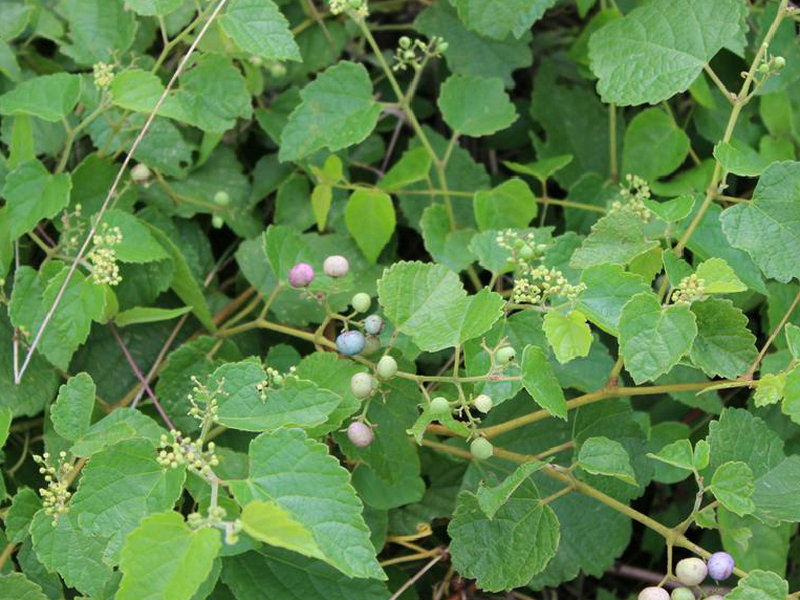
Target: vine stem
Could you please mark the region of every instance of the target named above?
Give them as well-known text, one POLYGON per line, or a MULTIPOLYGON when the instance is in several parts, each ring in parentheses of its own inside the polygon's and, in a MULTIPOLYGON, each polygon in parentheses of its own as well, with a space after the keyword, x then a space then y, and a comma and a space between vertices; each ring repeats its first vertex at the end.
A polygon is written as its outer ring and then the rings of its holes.
POLYGON ((751 379, 770 346, 782 329, 800 302, 800 292, 799 290, 793 301, 784 315, 778 324, 771 333, 761 349, 758 355, 746 373, 742 378, 751 379))
POLYGON ((429 570, 437 563, 443 559, 446 555, 444 552, 440 552, 437 556, 434 557, 425 565, 412 577, 405 582, 388 600, 397 600, 402 594, 425 574, 429 570))
POLYGON ((2 570, 5 564, 16 549, 16 544, 12 543, 8 543, 0 554, 0 571, 2 570))
MULTIPOLYGON (((734 130, 743 108, 747 105, 751 98, 749 93, 759 64, 763 58, 771 41, 775 35, 782 20, 787 14, 788 0, 781 0, 777 13, 765 36, 763 41, 756 54, 739 92, 734 100, 730 116, 721 142, 726 143, 730 141, 734 130)), ((724 178, 722 164, 717 160, 705 198, 697 213, 674 248, 675 255, 681 256, 689 240, 703 218, 709 207, 718 193, 718 187, 724 178)))
POLYGON ((183 57, 161 95, 130 148, 122 163, 94 222, 76 256, 70 266, 66 276, 51 306, 40 325, 27 353, 19 371, 15 376, 15 385, 19 385, 22 377, 28 366, 47 326, 51 320, 77 268, 98 228, 104 214, 109 205, 136 150, 148 131, 157 114, 185 66, 215 18, 226 4, 228 0, 219 0, 217 5, 183 57))

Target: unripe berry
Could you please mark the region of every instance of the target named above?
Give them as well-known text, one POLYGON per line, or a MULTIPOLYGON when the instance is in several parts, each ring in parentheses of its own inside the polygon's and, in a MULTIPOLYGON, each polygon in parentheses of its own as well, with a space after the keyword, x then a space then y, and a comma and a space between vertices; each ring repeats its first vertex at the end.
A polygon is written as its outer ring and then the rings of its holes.
POLYGON ((213 228, 218 229, 222 228, 224 224, 224 219, 219 215, 213 215, 211 222, 213 228))
POLYGON ((530 260, 534 255, 534 250, 529 245, 525 245, 520 248, 519 253, 520 257, 525 260, 530 260))
POLYGON ((373 354, 378 351, 381 347, 381 343, 379 338, 373 335, 367 335, 366 338, 365 347, 361 354, 368 355, 373 354))
POLYGON ((514 360, 516 355, 516 352, 513 347, 509 346, 503 346, 496 351, 495 356, 498 363, 503 364, 508 363, 514 360))
POLYGON ((385 381, 394 377, 398 370, 398 365, 395 359, 389 355, 384 355, 379 361, 376 368, 379 377, 385 381))
POLYGON ((358 354, 364 349, 366 341, 362 333, 354 330, 350 330, 341 333, 336 340, 336 345, 339 352, 345 355, 350 356, 358 354))
POLYGON ((374 314, 368 316, 364 321, 364 328, 367 333, 372 335, 376 335, 380 334, 384 327, 384 322, 383 318, 378 315, 374 314))
POLYGON ((402 36, 399 40, 399 45, 402 49, 406 49, 410 48, 412 42, 410 38, 407 36, 402 36))
POLYGON ((353 10, 360 8, 363 1, 364 0, 348 0, 348 5, 349 3, 350 8, 355 9, 353 10))
POLYGON ((675 574, 678 580, 685 586, 692 586, 699 585, 706 578, 708 571, 706 564, 702 559, 693 557, 680 560, 676 565, 675 570, 675 574))
POLYGON ((215 194, 213 199, 214 203, 220 206, 228 206, 232 200, 229 195, 225 190, 220 190, 215 194))
POLYGON ((313 280, 315 276, 313 267, 306 263, 297 263, 291 269, 288 276, 289 283, 294 287, 307 287, 313 280))
POLYGON ((722 581, 727 579, 732 575, 734 568, 734 560, 732 556, 726 552, 716 552, 709 557, 707 565, 708 569, 708 573, 711 578, 717 581, 722 581))
POLYGON ((725 600, 723 596, 718 594, 714 594, 709 596, 708 596, 704 599, 707 600, 725 600))
POLYGON ((351 390, 354 396, 358 398, 365 398, 370 395, 373 389, 373 378, 367 373, 362 372, 352 375, 350 384, 351 390))
POLYGON ((774 60, 774 64, 777 69, 779 70, 784 68, 786 64, 785 58, 781 56, 777 56, 772 60, 774 60))
POLYGON ((357 312, 362 313, 366 312, 370 307, 371 303, 371 299, 369 295, 363 292, 361 292, 354 295, 351 301, 352 306, 357 312))
POLYGON ((374 434, 371 427, 359 421, 354 421, 348 426, 347 433, 348 438, 355 446, 363 448, 369 446, 372 442, 374 438, 374 434))
POLYGON ((140 163, 131 168, 131 177, 135 184, 141 184, 146 183, 149 179, 151 175, 150 169, 144 163, 140 163))
POLYGON ((450 412, 450 407, 449 403, 446 398, 442 397, 436 397, 431 401, 430 406, 430 412, 434 415, 442 415, 450 412))
POLYGON ((447 51, 449 47, 449 43, 447 42, 441 42, 438 46, 438 51, 442 52, 442 53, 447 51))
POLYGON ((470 447, 470 451, 473 457, 479 460, 485 460, 489 458, 493 455, 493 446, 486 438, 478 437, 471 442, 470 447))
POLYGON ((668 592, 664 589, 660 587, 652 586, 644 589, 640 592, 638 596, 638 600, 669 600, 670 596, 668 592))
POLYGON ((326 258, 323 264, 323 272, 328 276, 336 278, 346 276, 349 270, 349 262, 345 257, 338 255, 333 255, 326 258))
POLYGON ((695 596, 693 592, 689 588, 683 587, 679 587, 672 590, 671 599, 674 600, 695 600, 695 596))
POLYGON ((482 413, 488 413, 493 406, 493 401, 488 395, 484 394, 479 394, 473 401, 474 406, 482 413))

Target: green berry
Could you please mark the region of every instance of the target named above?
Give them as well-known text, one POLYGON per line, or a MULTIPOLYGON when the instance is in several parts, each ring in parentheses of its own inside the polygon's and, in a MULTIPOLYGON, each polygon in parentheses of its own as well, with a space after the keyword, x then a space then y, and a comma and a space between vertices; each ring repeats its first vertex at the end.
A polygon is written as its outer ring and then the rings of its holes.
POLYGON ((216 229, 219 229, 223 227, 224 223, 224 222, 223 218, 219 215, 214 215, 211 222, 212 226, 216 229))
POLYGON ((519 253, 520 257, 525 260, 530 260, 534 255, 534 250, 529 245, 525 245, 520 248, 519 253))
POLYGON ((485 460, 489 458, 493 455, 493 446, 486 438, 478 437, 471 442, 470 449, 472 456, 479 460, 485 460))
POLYGON ((406 49, 410 48, 412 42, 410 38, 407 36, 402 36, 399 40, 399 45, 402 49, 406 49))
POLYGON ((367 373, 361 372, 354 374, 351 378, 350 386, 353 394, 356 398, 366 398, 373 392, 373 378, 367 373))
POLYGON ((493 401, 487 394, 481 394, 473 400, 473 404, 480 412, 485 413, 489 412, 493 406, 493 401))
POLYGON ((516 352, 513 347, 509 346, 504 346, 496 350, 495 357, 498 363, 503 364, 512 362, 516 356, 516 352))
POLYGON ((231 199, 228 193, 222 190, 220 190, 215 194, 213 199, 214 203, 220 206, 227 206, 231 203, 231 199))
POLYGON ((450 412, 450 407, 449 403, 447 399, 443 397, 436 397, 431 401, 430 406, 430 412, 434 415, 442 415, 446 414, 450 412))
POLYGON ((362 313, 368 311, 371 305, 371 298, 367 293, 361 292, 354 295, 351 301, 352 306, 357 312, 362 313))
POLYGON ((786 61, 784 57, 780 56, 776 56, 773 60, 774 62, 774 66, 779 70, 784 68, 786 64, 786 61))
POLYGON ((384 380, 388 380, 394 377, 398 370, 398 365, 395 359, 389 355, 385 355, 378 361, 376 369, 379 377, 384 380))
POLYGON ((693 592, 689 588, 683 587, 678 587, 673 590, 671 594, 671 600, 695 600, 695 596, 693 592))
POLYGON ((378 351, 381 347, 381 343, 380 339, 376 336, 372 335, 365 336, 366 341, 364 349, 362 352, 363 355, 371 355, 378 351))

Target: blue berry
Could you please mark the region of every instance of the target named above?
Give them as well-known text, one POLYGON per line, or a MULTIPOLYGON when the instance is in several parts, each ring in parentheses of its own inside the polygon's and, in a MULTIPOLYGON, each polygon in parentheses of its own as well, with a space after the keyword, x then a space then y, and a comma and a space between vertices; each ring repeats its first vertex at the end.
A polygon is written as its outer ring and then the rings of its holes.
POLYGON ((717 581, 722 581, 727 579, 732 575, 734 568, 734 560, 731 555, 726 552, 716 552, 709 557, 708 562, 708 573, 711 578, 717 581))
POLYGON ((358 354, 365 348, 366 341, 364 336, 360 331, 350 330, 341 333, 336 340, 336 345, 339 352, 345 355, 350 356, 358 354))
POLYGON ((380 334, 383 329, 384 325, 384 320, 378 315, 374 314, 368 316, 364 321, 364 328, 367 333, 372 335, 376 335, 380 334))

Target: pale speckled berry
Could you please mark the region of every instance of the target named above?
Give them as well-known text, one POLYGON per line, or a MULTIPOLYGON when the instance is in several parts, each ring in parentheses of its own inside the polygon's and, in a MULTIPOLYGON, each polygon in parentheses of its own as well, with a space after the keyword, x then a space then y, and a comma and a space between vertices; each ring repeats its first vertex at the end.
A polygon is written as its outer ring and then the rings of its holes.
POLYGON ((493 455, 493 445, 486 438, 478 437, 471 442, 470 447, 470 452, 472 456, 479 460, 486 460, 493 455))
POLYGON ((431 400, 430 406, 430 412, 434 415, 442 415, 447 413, 450 411, 450 407, 449 403, 446 398, 442 397, 436 397, 431 400))
POLYGON ((678 587, 673 590, 670 596, 672 600, 695 600, 695 596, 693 592, 689 588, 683 587, 678 587))
POLYGON ((345 355, 350 356, 358 354, 365 348, 366 341, 364 336, 360 331, 350 330, 340 333, 336 340, 336 345, 339 352, 345 355))
POLYGON ((313 281, 315 274, 313 267, 306 263, 296 263, 289 272, 288 278, 290 285, 294 287, 306 287, 313 281))
POLYGON ((367 333, 372 335, 376 335, 380 334, 384 327, 385 323, 382 317, 378 315, 374 314, 368 316, 364 321, 364 328, 367 333))
POLYGON ((510 346, 503 346, 496 351, 495 357, 498 363, 501 364, 508 363, 514 360, 516 356, 516 352, 514 348, 510 346))
POLYGON ((369 295, 363 292, 361 292, 354 295, 351 301, 352 306, 357 312, 362 313, 366 312, 370 307, 371 303, 371 299, 369 295))
POLYGON ((385 355, 378 361, 376 369, 379 377, 384 380, 388 380, 394 377, 398 370, 398 365, 395 359, 389 355, 385 355))
POLYGON ((732 575, 734 568, 734 560, 732 556, 726 552, 716 552, 709 557, 708 562, 708 573, 711 578, 717 581, 722 581, 727 579, 732 575))
POLYGON ((337 255, 333 255, 328 257, 324 260, 323 267, 323 271, 325 275, 336 278, 346 276, 349 271, 349 261, 343 256, 337 255))
POLYGON ((137 184, 142 184, 147 182, 151 176, 151 172, 147 165, 140 163, 131 168, 131 177, 133 181, 137 184))
POLYGON ((362 372, 352 375, 350 384, 351 390, 354 396, 358 398, 365 398, 371 394, 373 389, 373 377, 367 373, 362 372))
POLYGON ((640 592, 638 596, 638 600, 670 600, 670 596, 668 592, 664 589, 660 587, 652 586, 644 589, 640 592))
POLYGON ((356 446, 363 448, 369 446, 372 442, 374 438, 374 434, 371 428, 367 425, 359 421, 353 421, 348 427, 347 432, 348 440, 356 446))
POLYGON ((485 394, 481 394, 473 400, 473 404, 480 412, 484 413, 488 413, 492 409, 493 405, 492 398, 485 394))
POLYGON ((693 586, 698 585, 705 580, 708 570, 705 562, 701 558, 692 557, 679 560, 675 567, 675 574, 678 580, 685 586, 693 586))

